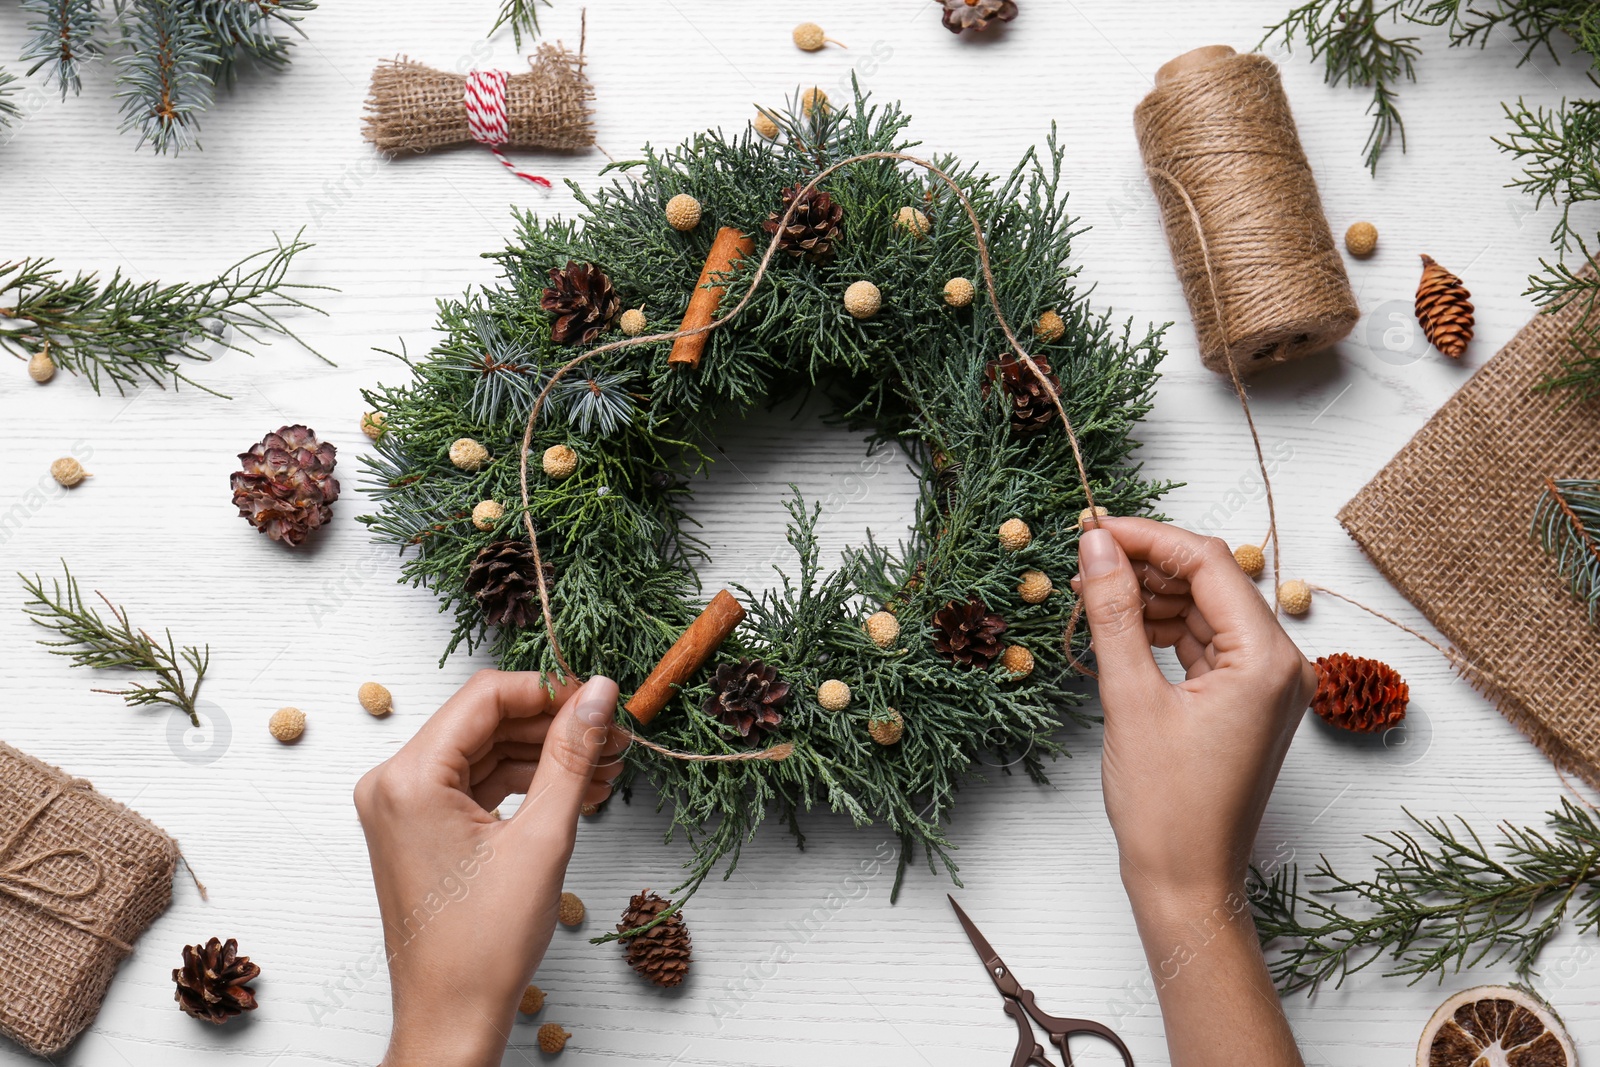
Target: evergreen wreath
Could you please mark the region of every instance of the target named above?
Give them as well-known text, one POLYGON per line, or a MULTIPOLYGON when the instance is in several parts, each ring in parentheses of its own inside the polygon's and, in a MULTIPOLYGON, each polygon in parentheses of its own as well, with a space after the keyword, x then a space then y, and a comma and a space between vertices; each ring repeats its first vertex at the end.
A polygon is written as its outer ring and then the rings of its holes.
MULTIPOLYGON (((956 877, 945 829, 957 790, 987 753, 1041 781, 1062 723, 1091 723, 1068 653, 1087 644, 1071 625, 1079 514, 1086 503, 1068 438, 1027 368, 1013 362, 991 302, 952 282, 978 276, 979 248, 958 197, 920 170, 883 159, 854 163, 828 176, 792 217, 768 272, 735 322, 710 333, 698 367, 669 366, 666 342, 638 343, 599 355, 556 382, 531 433, 528 515, 519 486, 519 449, 536 397, 574 355, 629 333, 674 331, 683 317, 718 227, 735 227, 764 246, 803 187, 831 164, 862 153, 907 150, 907 118, 896 106, 870 106, 861 92, 838 110, 810 93, 766 114, 781 130, 775 139, 715 131, 607 168, 623 176, 592 196, 569 182, 582 210, 576 221, 521 212, 499 284, 440 304, 442 341, 423 359, 403 358, 414 380, 364 394, 385 421, 367 465, 379 513, 362 521, 403 555, 403 579, 434 589, 457 624, 446 652, 487 642, 502 669, 556 671, 560 662, 543 625, 524 519, 536 529, 560 652, 579 674, 605 673, 633 691, 695 617, 702 544, 688 530, 689 479, 709 465, 712 420, 813 391, 833 401, 835 420, 901 446, 922 484, 910 535, 893 549, 870 538, 825 574, 814 529, 820 508, 794 496, 787 536, 800 562, 774 592, 737 588, 749 615, 689 683, 640 735, 677 751, 738 756, 771 741, 794 746, 782 761, 682 762, 633 745, 624 784, 646 777, 695 849, 683 887, 690 892, 775 814, 803 844, 799 816, 820 807, 890 827, 902 844, 895 894, 917 846, 956 877), (845 290, 864 280, 877 286, 881 306, 866 318, 846 308, 845 290), (668 224, 666 204, 681 193, 698 200, 699 225, 668 224)), ((1077 435, 1095 500, 1117 514, 1139 514, 1171 486, 1142 478, 1130 432, 1148 408, 1160 358, 1161 327, 1139 334, 1092 310, 1068 260, 1075 229, 1061 184, 1062 150, 1053 131, 1044 154, 1031 149, 1005 179, 936 159, 968 197, 983 227, 1006 320, 1036 325, 1026 339, 1033 357, 1052 377, 1077 435)), ((759 253, 715 278, 733 296, 748 290, 759 253)))

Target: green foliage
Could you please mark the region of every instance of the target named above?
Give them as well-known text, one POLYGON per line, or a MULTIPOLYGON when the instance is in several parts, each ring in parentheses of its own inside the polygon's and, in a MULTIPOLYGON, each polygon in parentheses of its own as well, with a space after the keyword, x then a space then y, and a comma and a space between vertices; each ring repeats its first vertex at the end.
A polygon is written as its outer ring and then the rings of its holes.
POLYGON ((0 67, 0 128, 6 128, 14 118, 20 117, 21 111, 9 97, 21 87, 16 76, 0 67))
POLYGON ((1533 532, 1546 551, 1554 557, 1561 576, 1569 582, 1573 594, 1586 604, 1591 624, 1600 618, 1600 481, 1576 479, 1546 479, 1546 488, 1535 508, 1533 532))
MULTIPOLYGON (((697 885, 772 816, 800 835, 800 817, 822 808, 888 827, 903 841, 901 875, 918 848, 953 872, 945 830, 957 791, 985 752, 1040 779, 1062 722, 1083 723, 1082 692, 1060 648, 1072 598, 1065 588, 1039 606, 1022 603, 1015 588, 1022 569, 1038 568, 1064 582, 1076 569, 1076 518, 1085 501, 1061 427, 1025 440, 1011 433, 1005 392, 986 388, 988 364, 1007 348, 987 299, 957 311, 940 298, 948 278, 980 276, 974 235, 954 196, 920 169, 879 159, 847 166, 823 184, 845 215, 835 258, 817 265, 780 254, 739 320, 711 334, 698 371, 667 366, 667 343, 636 344, 590 360, 582 387, 556 390, 533 433, 530 511, 555 575, 552 604, 562 650, 577 672, 610 674, 630 693, 698 612, 700 544, 685 531, 690 480, 713 460, 702 448, 720 414, 747 412, 811 390, 831 399, 838 422, 871 428, 876 447, 901 447, 924 483, 910 539, 892 548, 869 540, 824 574, 814 531, 819 506, 794 498, 788 535, 800 565, 765 595, 741 589, 749 616, 717 658, 757 657, 777 667, 793 693, 775 741, 794 741, 795 754, 783 762, 682 762, 631 749, 631 771, 648 777, 695 851, 684 888, 697 885), (942 605, 975 592, 1010 623, 1005 637, 1032 650, 1039 667, 1027 680, 955 668, 931 648, 931 617, 942 605), (884 310, 860 322, 842 308, 843 289, 864 277, 881 287, 884 310), (904 627, 897 647, 881 650, 862 632, 865 616, 892 603, 904 627), (578 452, 578 472, 555 484, 538 473, 538 454, 559 443, 578 452), (906 739, 889 749, 869 739, 869 718, 893 706, 906 718, 906 739), (1003 555, 995 531, 1010 516, 1023 516, 1036 535, 1027 550, 1003 555), (823 711, 813 695, 826 678, 844 679, 856 696, 846 712, 823 711), (917 204, 934 222, 925 240, 892 225, 898 208, 917 204), (942 456, 946 483, 936 487, 933 454, 942 456)), ((520 213, 498 285, 440 304, 441 341, 426 358, 405 359, 413 380, 366 393, 387 426, 368 465, 380 511, 363 521, 402 553, 405 578, 435 590, 456 624, 450 650, 486 643, 503 669, 554 671, 557 664, 543 628, 489 630, 463 583, 470 560, 495 539, 525 536, 517 464, 532 397, 578 349, 554 345, 540 298, 552 271, 572 260, 599 264, 628 307, 645 307, 651 333, 677 328, 719 226, 757 234, 785 190, 849 155, 907 148, 904 114, 858 97, 840 110, 783 111, 778 141, 710 132, 608 169, 620 178, 595 193, 571 186, 581 211, 575 220, 520 213), (682 234, 665 225, 662 206, 675 193, 692 193, 705 208, 699 229, 682 234), (493 460, 474 473, 452 467, 447 449, 463 435, 486 444, 493 460), (465 517, 484 498, 506 507, 496 528, 478 532, 465 517)), ((1002 309, 1019 330, 1053 307, 1068 325, 1059 341, 1033 346, 1055 368, 1099 501, 1121 515, 1142 512, 1166 487, 1141 478, 1130 433, 1148 407, 1160 355, 1160 330, 1138 335, 1091 310, 1070 266, 1074 228, 1060 183, 1062 149, 1052 136, 1046 153, 1030 152, 1007 177, 986 176, 947 157, 936 160, 972 198, 992 248, 1002 309)), ((749 747, 703 711, 712 663, 645 730, 657 743, 714 755, 749 747)), ((758 253, 732 272, 727 305, 746 290, 758 253)))
POLYGON ((1324 858, 1310 877, 1321 885, 1308 895, 1300 894, 1298 869, 1285 866, 1267 878, 1256 871, 1251 893, 1258 931, 1280 992, 1312 991, 1331 979, 1335 985, 1387 955, 1394 965, 1387 976, 1409 976, 1413 982, 1510 958, 1520 976, 1529 976, 1543 948, 1569 917, 1582 932, 1600 932, 1600 827, 1593 814, 1563 798, 1560 810, 1548 812, 1549 832, 1503 824, 1495 848, 1488 846, 1468 824, 1413 819, 1418 830, 1368 838, 1385 849, 1370 880, 1349 880, 1336 873, 1324 858), (1360 907, 1345 911, 1341 900, 1360 907))
POLYGON ((98 0, 23 0, 21 8, 33 17, 27 26, 35 35, 20 55, 23 62, 33 62, 27 71, 30 75, 45 67, 49 66, 64 100, 69 92, 76 94, 81 91, 81 75, 83 66, 103 54, 103 47, 99 39, 103 16, 98 0))
POLYGON ((551 0, 503 0, 499 14, 489 33, 491 37, 504 27, 509 26, 513 33, 515 47, 521 48, 524 33, 531 39, 536 38, 539 32, 538 15, 537 7, 541 4, 551 7, 551 0))
POLYGON ((85 376, 98 394, 104 378, 121 393, 147 380, 161 386, 168 379, 220 395, 187 377, 180 359, 207 363, 221 350, 246 351, 240 341, 258 345, 268 333, 288 337, 313 351, 276 317, 286 308, 317 310, 296 294, 328 287, 286 281, 292 259, 312 246, 296 238, 245 258, 206 282, 165 284, 154 281, 136 283, 117 272, 103 285, 95 273, 80 273, 69 281, 45 258, 0 263, 0 347, 26 358, 45 350, 57 365, 85 376))
POLYGON ((119 696, 131 707, 165 704, 184 711, 196 727, 200 725, 195 704, 209 661, 209 645, 202 650, 192 646, 177 648, 168 629, 165 644, 131 625, 126 612, 96 590, 113 617, 109 623, 81 595, 77 581, 63 561, 64 579, 53 579, 48 593, 39 576, 18 575, 30 597, 23 610, 36 622, 59 635, 59 640, 40 640, 54 654, 72 657, 73 665, 101 669, 127 669, 155 674, 155 684, 135 683, 126 689, 94 689, 119 696), (192 683, 186 678, 185 665, 194 673, 192 683))

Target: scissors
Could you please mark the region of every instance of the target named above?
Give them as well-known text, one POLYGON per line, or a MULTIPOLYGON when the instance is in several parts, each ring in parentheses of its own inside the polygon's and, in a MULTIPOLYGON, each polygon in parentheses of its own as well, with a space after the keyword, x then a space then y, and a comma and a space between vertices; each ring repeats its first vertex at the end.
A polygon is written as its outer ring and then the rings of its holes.
POLYGON ((1046 1032, 1051 1043, 1061 1051, 1065 1067, 1074 1067, 1068 1043, 1069 1037, 1087 1034, 1099 1037, 1115 1046, 1127 1067, 1134 1067, 1133 1058, 1119 1037, 1106 1026, 1090 1020, 1056 1017, 1039 1010, 1032 992, 1020 986, 1007 966, 953 898, 947 895, 957 917, 1005 1002, 1004 1011, 1018 1024, 1019 1040, 1010 1067, 1055 1067, 1046 1057, 1046 1050, 1034 1038, 1032 1024, 1036 1024, 1046 1032))

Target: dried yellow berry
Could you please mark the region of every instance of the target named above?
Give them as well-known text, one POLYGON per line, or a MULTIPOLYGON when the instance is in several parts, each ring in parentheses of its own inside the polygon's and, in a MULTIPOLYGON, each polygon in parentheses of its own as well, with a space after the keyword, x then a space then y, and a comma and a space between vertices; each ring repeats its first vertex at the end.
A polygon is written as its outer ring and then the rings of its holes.
POLYGON ((1348 252, 1355 257, 1362 258, 1369 256, 1375 251, 1378 240, 1378 232, 1375 226, 1369 222, 1360 221, 1351 225, 1346 231, 1345 242, 1348 252))
POLYGON ((28 373, 35 382, 42 384, 51 380, 56 372, 56 365, 46 349, 32 355, 28 363, 28 373))
POLYGON ((1259 577, 1264 571, 1265 565, 1265 557, 1262 547, 1254 545, 1242 545, 1234 550, 1233 555, 1241 569, 1251 578, 1259 577))
POLYGON ((1031 674, 1035 667, 1035 661, 1031 652, 1026 648, 1020 645, 1013 644, 1006 646, 1000 657, 1000 665, 1014 678, 1022 678, 1031 674))
POLYGON ((92 477, 89 473, 85 471, 77 459, 70 457, 63 457, 51 462, 50 471, 53 478, 62 486, 70 488, 78 485, 87 477, 92 477))
POLYGON ((572 1035, 556 1023, 546 1023, 540 1027, 537 1033, 538 1044, 542 1052, 553 1055, 561 1052, 572 1035))
POLYGON ((828 109, 829 103, 828 95, 819 87, 813 87, 802 93, 801 102, 804 113, 808 115, 818 108, 828 109))
POLYGON ((573 474, 577 465, 577 456, 574 450, 565 445, 554 445, 544 451, 542 459, 542 467, 546 475, 555 480, 562 480, 573 474))
POLYGON ((829 41, 822 27, 814 23, 807 23, 798 24, 793 31, 793 40, 796 46, 804 51, 811 52, 821 50, 829 41))
POLYGON ((684 192, 672 197, 665 206, 665 216, 670 226, 677 231, 685 232, 695 229, 701 221, 702 209, 700 202, 694 197, 684 192))
POLYGON ((486 499, 475 505, 471 514, 471 520, 476 529, 483 530, 490 530, 504 516, 504 508, 500 503, 492 499, 486 499))
POLYGON ((752 126, 761 137, 770 140, 776 139, 780 132, 777 122, 765 112, 758 110, 756 117, 752 121, 752 126))
POLYGON ((621 330, 625 336, 634 337, 644 333, 648 325, 647 318, 642 308, 637 309, 629 309, 623 312, 620 318, 619 323, 621 330))
POLYGON ((1309 610, 1312 600, 1312 590, 1306 582, 1299 580, 1291 580, 1280 585, 1277 590, 1278 603, 1284 611, 1292 615, 1302 615, 1309 610))
POLYGON ((1054 310, 1047 310, 1040 317, 1035 326, 1034 334, 1036 339, 1043 343, 1049 344, 1058 340, 1064 335, 1066 327, 1063 318, 1054 310))
POLYGON ((898 210, 895 220, 896 228, 910 233, 920 238, 925 238, 932 227, 926 214, 914 207, 908 205, 898 210))
POLYGON ((887 708, 881 713, 874 714, 870 719, 868 727, 870 736, 880 745, 891 746, 900 741, 904 732, 904 720, 894 708, 887 708))
POLYGON ((881 648, 887 649, 895 643, 900 635, 901 627, 897 617, 888 611, 879 611, 868 617, 864 625, 865 631, 874 644, 881 648))
POLYGON ((848 685, 839 679, 830 679, 823 682, 819 687, 817 693, 818 702, 826 709, 832 711, 842 711, 849 707, 851 700, 851 691, 848 685))
POLYGON ((1036 570, 1029 570, 1022 573, 1017 590, 1019 595, 1024 602, 1031 604, 1041 604, 1053 591, 1053 583, 1046 573, 1036 570))
POLYGON ((583 922, 586 915, 586 907, 576 894, 569 892, 564 892, 560 895, 558 907, 558 920, 563 925, 571 927, 578 926, 583 922))
POLYGON ((1029 525, 1019 518, 1010 518, 1001 524, 998 531, 998 539, 1001 546, 1008 551, 1018 551, 1028 546, 1031 542, 1033 535, 1029 525))
POLYGON ((586 803, 580 806, 580 814, 587 817, 591 817, 597 815, 600 810, 600 806, 596 804, 586 803))
POLYGON ((363 708, 372 715, 379 717, 386 715, 392 710, 393 702, 392 695, 386 687, 377 682, 369 681, 359 686, 358 699, 363 708))
POLYGON ((375 440, 381 436, 385 423, 385 417, 382 412, 372 411, 363 414, 360 423, 361 430, 369 438, 375 440))
POLYGON ((1098 518, 1104 518, 1109 517, 1110 513, 1108 509, 1103 506, 1096 505, 1092 508, 1085 508, 1080 513, 1077 528, 1082 529, 1091 517, 1098 518))
POLYGON ((845 307, 849 314, 858 319, 867 319, 876 315, 881 307, 881 293, 877 286, 870 281, 860 280, 851 284, 846 290, 843 298, 845 307))
POLYGON ((537 1014, 543 1008, 545 1000, 545 994, 538 986, 530 984, 524 992, 521 998, 518 1009, 521 1013, 529 1015, 537 1014))
POLYGON ((449 451, 450 461, 459 469, 467 471, 478 471, 490 457, 488 450, 474 439, 461 437, 452 444, 449 451))
POLYGON ((975 287, 971 281, 963 277, 955 277, 946 282, 943 291, 943 298, 947 305, 958 308, 963 308, 971 305, 975 297, 975 287))
POLYGON ((269 731, 274 738, 283 743, 294 742, 302 736, 306 725, 306 716, 300 709, 292 707, 282 707, 269 718, 269 731))

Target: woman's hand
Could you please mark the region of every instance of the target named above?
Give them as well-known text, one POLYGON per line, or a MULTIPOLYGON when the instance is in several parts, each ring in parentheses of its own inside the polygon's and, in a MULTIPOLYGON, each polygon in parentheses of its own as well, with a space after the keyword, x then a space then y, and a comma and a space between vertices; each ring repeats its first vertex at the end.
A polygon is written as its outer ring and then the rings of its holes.
POLYGON ((1123 877, 1160 995, 1173 1064, 1300 1064, 1257 945, 1244 888, 1251 849, 1284 756, 1315 688, 1315 673, 1222 542, 1147 519, 1115 517, 1084 533, 1080 543, 1080 576, 1072 582, 1084 601, 1095 651, 1104 712, 1103 787, 1107 810, 1118 843, 1123 877), (1152 647, 1174 647, 1188 677, 1169 683, 1153 660, 1152 647))
POLYGON ((599 676, 580 686, 553 683, 540 674, 481 671, 448 701, 397 754, 365 775, 355 787, 355 802, 366 836, 383 924, 392 985, 394 1026, 384 1067, 475 1067, 500 1064, 519 999, 550 942, 580 807, 607 799, 627 737, 612 726, 619 692, 615 683, 599 676), (527 795, 513 818, 501 822, 493 810, 513 792, 527 795))

